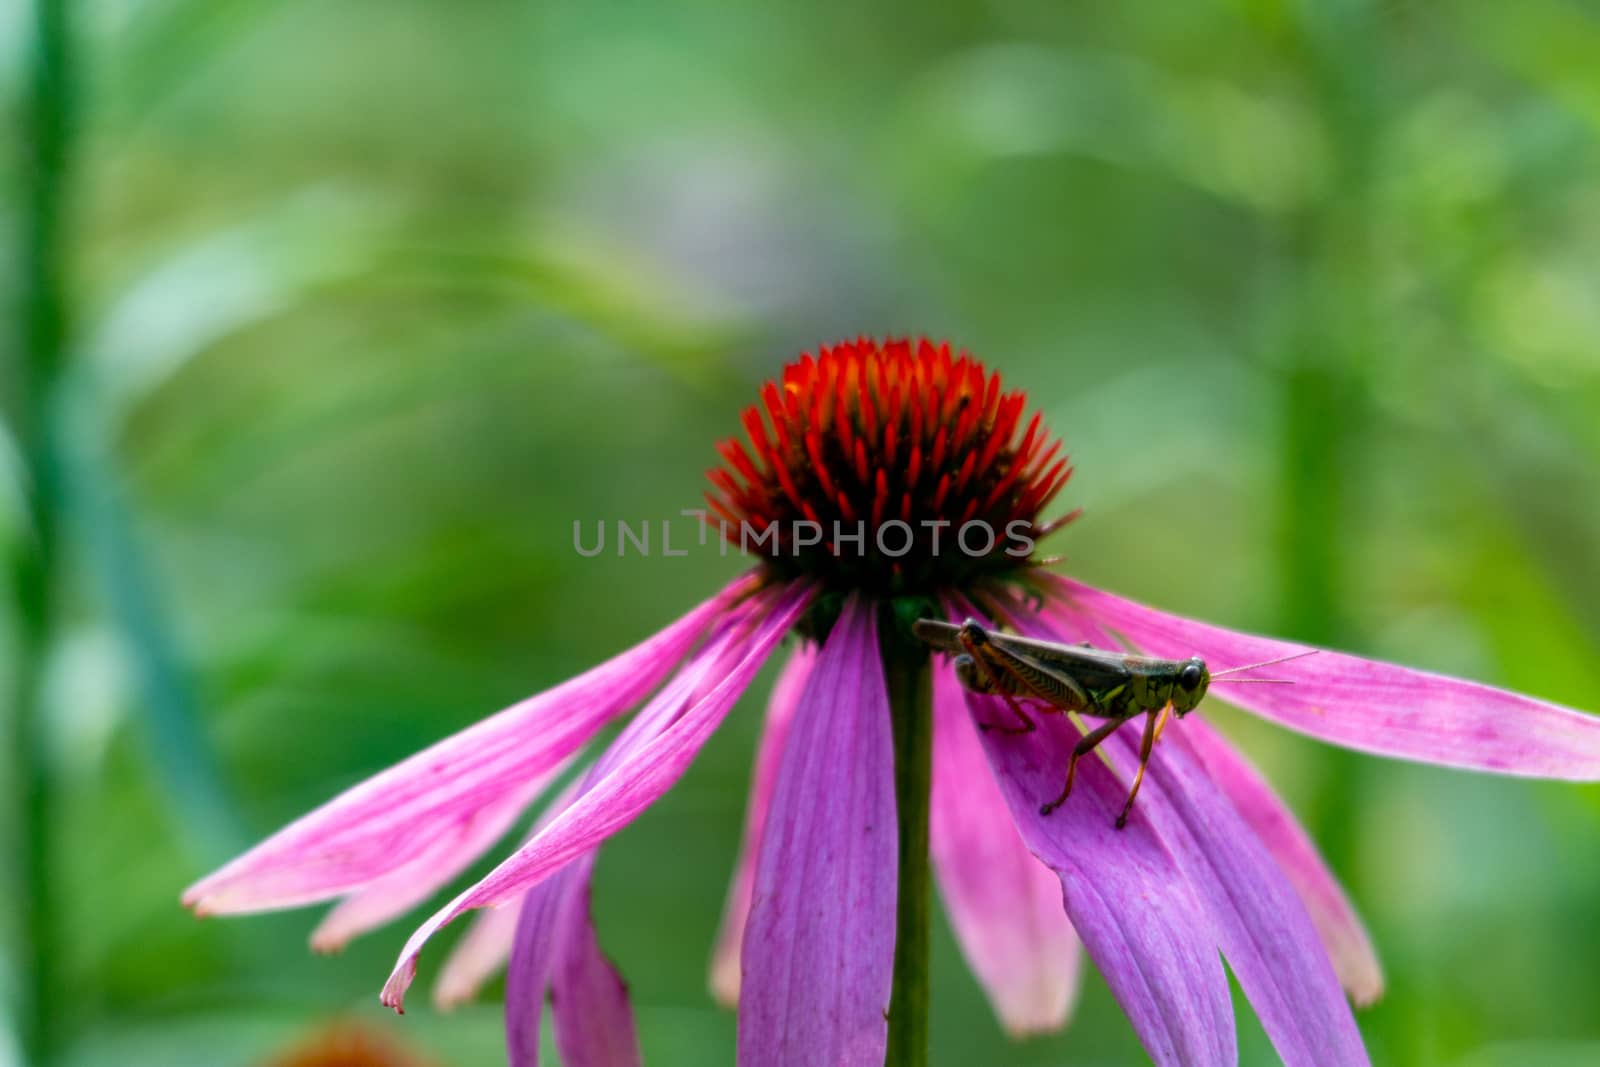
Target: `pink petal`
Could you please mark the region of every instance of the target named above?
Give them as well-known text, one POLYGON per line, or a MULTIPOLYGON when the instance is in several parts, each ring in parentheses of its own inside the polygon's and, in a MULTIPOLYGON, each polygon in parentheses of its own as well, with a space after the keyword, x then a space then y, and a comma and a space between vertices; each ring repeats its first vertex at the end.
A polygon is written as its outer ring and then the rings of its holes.
POLYGON ((415 907, 456 877, 507 831, 521 813, 565 767, 565 762, 551 771, 534 778, 490 806, 467 815, 465 821, 431 845, 421 855, 348 896, 326 915, 311 936, 312 949, 321 952, 340 951, 352 938, 384 924, 415 907))
POLYGON ((457 941, 434 983, 433 1001, 441 1010, 448 1010, 475 997, 479 989, 505 965, 511 950, 524 897, 517 897, 503 905, 479 911, 465 934, 457 941))
MULTIPOLYGON (((1370 1063, 1348 1004, 1307 911, 1273 857, 1209 778, 1184 737, 1187 724, 1170 724, 1151 762, 1128 828, 1148 819, 1171 851, 1210 918, 1217 942, 1286 1067, 1333 1067, 1370 1063)), ((1131 725, 1110 742, 1120 767, 1129 772, 1137 765, 1137 740, 1131 725)))
POLYGON ((760 854, 742 954, 744 978, 738 1022, 738 1062, 744 1064, 882 1065, 885 1054, 894 951, 898 843, 893 786, 893 753, 887 693, 879 656, 873 605, 852 596, 825 643, 802 693, 778 774, 760 854))
POLYGON ((777 643, 802 614, 813 594, 809 587, 796 584, 763 592, 737 632, 720 635, 685 668, 681 675, 704 680, 709 689, 699 693, 671 725, 614 767, 539 833, 488 874, 425 922, 408 940, 384 989, 382 1002, 398 1010, 415 972, 417 955, 433 933, 466 911, 502 903, 527 890, 629 823, 677 781, 777 643), (755 611, 765 612, 755 622, 755 611))
MULTIPOLYGON (((498 906, 481 910, 467 931, 454 946, 434 985, 433 998, 438 1008, 448 1010, 474 997, 481 986, 505 965, 511 952, 525 898, 524 893, 498 906)), ((592 767, 565 787, 549 804, 528 836, 532 837, 546 826, 555 815, 569 807, 573 799, 593 775, 592 767)), ((693 685, 686 685, 681 674, 636 718, 636 723, 650 714, 650 709, 667 702, 679 709, 693 685)))
POLYGON ((1383 991, 1383 975, 1370 938, 1341 887, 1294 816, 1258 772, 1217 730, 1193 715, 1183 722, 1184 736, 1199 755, 1210 778, 1232 802, 1236 810, 1276 860, 1307 909, 1343 987, 1360 1007, 1376 1001, 1383 991))
MULTIPOLYGON (((1031 851, 1060 877, 1068 917, 1155 1064, 1182 1067, 1237 1064, 1237 1050, 1230 991, 1208 919, 1189 883, 1147 820, 1135 818, 1120 832, 1113 825, 1127 790, 1097 758, 1081 761, 1071 801, 1047 816, 1040 814, 1041 799, 1056 796, 1077 734, 1068 723, 1051 717, 1026 737, 988 732, 979 736, 1018 830, 1031 851)), ((979 722, 1007 722, 1002 701, 969 693, 968 705, 979 722)))
MULTIPOLYGON (((1600 717, 1475 683, 1328 651, 1270 668, 1273 677, 1293 679, 1294 685, 1230 685, 1218 678, 1212 692, 1230 703, 1298 731, 1357 750, 1425 762, 1516 775, 1600 781, 1600 717)), ((1202 655, 1214 671, 1304 651, 1306 646, 1244 634, 1158 611, 1065 578, 1053 578, 1053 584, 1070 605, 1123 634, 1135 646, 1150 654, 1175 658, 1202 655)))
POLYGON ((478 813, 560 765, 603 725, 656 686, 714 619, 751 588, 751 579, 743 577, 654 636, 584 674, 477 723, 357 785, 282 830, 188 889, 183 900, 199 914, 231 913, 297 906, 355 891, 422 856, 442 839, 455 834, 478 813))
POLYGON ((816 645, 806 642, 795 647, 773 687, 753 771, 739 856, 729 888, 710 969, 710 988, 717 1001, 730 1009, 737 1004, 741 978, 740 960, 743 937, 754 884, 754 872, 780 759, 785 745, 793 713, 816 658, 816 645))
POLYGON ((1081 969, 1080 944, 1062 906, 1062 886, 1056 875, 1030 853, 1013 826, 1006 802, 994 780, 954 672, 942 658, 934 666, 934 739, 930 837, 932 858, 947 913, 967 962, 985 989, 1002 1024, 1013 1037, 1056 1030, 1064 1024, 1077 994, 1081 969))

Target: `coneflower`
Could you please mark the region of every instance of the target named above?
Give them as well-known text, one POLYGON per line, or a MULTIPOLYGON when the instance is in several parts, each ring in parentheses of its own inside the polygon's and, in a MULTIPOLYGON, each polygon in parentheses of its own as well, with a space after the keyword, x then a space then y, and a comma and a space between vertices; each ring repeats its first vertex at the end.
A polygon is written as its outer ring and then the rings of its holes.
MULTIPOLYGON (((1305 832, 1252 766, 1198 715, 1169 727, 1125 829, 1115 826, 1137 753, 1132 738, 1115 737, 1081 767, 1071 801, 1044 815, 1078 735, 1059 719, 1021 737, 976 728, 1001 713, 910 634, 918 616, 975 613, 1025 635, 1228 666, 1297 655, 1306 649, 1166 614, 1048 572, 1036 558, 1036 541, 1065 521, 1038 523, 1071 471, 1024 397, 974 359, 926 342, 860 340, 801 357, 743 416, 750 443, 724 442, 708 512, 727 539, 760 556, 758 566, 634 649, 445 740, 340 795, 198 883, 183 898, 201 915, 258 911, 342 898, 312 937, 324 949, 399 916, 448 883, 506 832, 606 724, 643 703, 631 722, 550 807, 522 845, 427 920, 406 943, 382 996, 397 1011, 428 938, 459 915, 488 907, 445 965, 435 997, 461 1000, 508 959, 506 1024, 512 1064, 537 1063, 542 1006, 551 998, 558 1047, 568 1063, 637 1063, 640 1053, 625 987, 596 940, 587 889, 598 846, 672 787, 786 635, 794 642, 772 696, 755 767, 741 853, 712 960, 712 991, 738 1008, 741 1064, 924 1062, 928 860, 964 954, 1007 1030, 1019 1034, 1061 1027, 1071 1011, 1083 951, 1096 963, 1154 1062, 1196 1067, 1238 1060, 1225 957, 1283 1061, 1294 1066, 1367 1063, 1350 1005, 1378 997, 1383 979, 1366 930, 1305 832)), ((1281 666, 1291 685, 1234 688, 1227 701, 1281 725, 1361 751, 1484 771, 1579 780, 1600 780, 1600 719, 1523 695, 1325 651, 1281 666)))

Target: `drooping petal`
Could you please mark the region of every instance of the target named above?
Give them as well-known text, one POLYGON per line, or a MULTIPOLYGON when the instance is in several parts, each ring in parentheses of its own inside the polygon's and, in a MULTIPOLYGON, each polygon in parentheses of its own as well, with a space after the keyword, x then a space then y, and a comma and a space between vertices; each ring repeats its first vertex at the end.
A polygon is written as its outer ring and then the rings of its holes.
MULTIPOLYGON (((1186 724, 1171 724, 1154 754, 1128 828, 1148 819, 1173 855, 1208 915, 1218 944, 1286 1067, 1364 1067, 1369 1061, 1348 1003, 1306 909, 1273 857, 1209 778, 1184 737, 1186 724)), ((1114 738, 1111 747, 1125 772, 1136 766, 1138 744, 1131 727, 1114 738)))
MULTIPOLYGON (((1051 716, 1025 737, 990 731, 979 735, 1017 828, 1031 851, 1060 877, 1067 915, 1153 1061, 1162 1067, 1205 1067, 1236 1064, 1237 1049, 1230 991, 1209 920, 1187 878, 1146 820, 1135 819, 1119 832, 1113 824, 1127 790, 1098 758, 1082 760, 1070 802, 1048 815, 1040 814, 1041 801, 1059 793, 1067 761, 1078 736, 1068 724, 1051 716)), ((978 722, 1007 722, 1005 706, 999 699, 968 693, 968 705, 978 722)))
POLYGON ((1381 968, 1368 933, 1343 890, 1303 828, 1253 765, 1210 725, 1193 715, 1183 722, 1184 735, 1204 763, 1205 770, 1278 863, 1303 902, 1343 986, 1358 1006, 1370 1004, 1382 994, 1384 981, 1381 968))
POLYGON ((589 911, 587 893, 580 903, 583 921, 571 929, 562 959, 551 981, 556 1044, 563 1067, 637 1067, 642 1057, 626 984, 601 948, 589 911))
POLYGON ((509 1067, 537 1067, 540 1059, 540 1035, 544 1004, 551 979, 565 952, 567 941, 574 927, 587 918, 580 915, 595 857, 591 851, 525 893, 507 971, 505 1023, 509 1067))
MULTIPOLYGON (((446 1011, 475 996, 480 987, 506 964, 511 952, 525 898, 525 893, 494 907, 482 909, 475 917, 469 929, 453 947, 434 986, 433 997, 436 1006, 446 1011)), ((624 732, 624 738, 644 717, 654 717, 664 704, 679 712, 697 682, 692 671, 684 671, 673 679, 641 712, 624 732)), ((550 802, 529 834, 529 839, 546 826, 555 815, 566 809, 594 772, 592 767, 572 781, 550 802)))
POLYGON ((760 854, 742 956, 744 977, 738 1021, 738 1061, 746 1065, 819 1064, 878 1067, 884 1060, 894 952, 898 845, 893 784, 893 751, 887 691, 879 656, 873 606, 853 596, 827 638, 801 696, 780 765, 760 854))
MULTIPOLYGON (((524 892, 508 968, 505 1025, 511 1067, 538 1067, 542 1013, 547 991, 554 1004, 557 1043, 565 1063, 636 1064, 639 1059, 637 1037, 624 983, 600 950, 589 907, 589 884, 598 849, 592 849, 524 892)), ((591 768, 552 803, 529 838, 534 841, 574 803, 668 731, 723 664, 725 657, 742 636, 738 625, 725 623, 701 654, 663 688, 621 732, 591 768)))
MULTIPOLYGON (((1217 941, 1284 1063, 1292 1067, 1365 1065, 1368 1061, 1355 1021, 1306 909, 1275 860, 1212 781, 1183 737, 1183 727, 1171 725, 1153 758, 1129 826, 1147 821, 1176 861, 1211 923, 1217 941)), ((1100 750, 1130 783, 1138 762, 1137 724, 1117 732, 1100 750)), ((1084 637, 1080 619, 1023 617, 1016 621, 1030 635, 1069 643, 1084 637)))
MULTIPOLYGON (((1508 774, 1588 781, 1600 780, 1600 717, 1476 683, 1329 651, 1321 652, 1272 668, 1275 676, 1293 680, 1293 685, 1228 685, 1218 678, 1211 693, 1234 705, 1311 736, 1362 751, 1423 762, 1508 774)), ((1306 646, 1240 633, 1160 611, 1058 576, 1051 580, 1067 602, 1124 635, 1135 646, 1152 655, 1177 658, 1198 654, 1215 670, 1305 652, 1306 646)))
POLYGON ((1030 853, 1012 823, 1010 812, 991 772, 966 705, 963 691, 946 661, 934 661, 934 737, 930 833, 931 854, 943 901, 960 947, 1008 1033, 1019 1036, 1059 1029, 1065 1022, 1076 997, 1081 969, 1081 947, 1062 905, 1062 886, 1056 875, 1030 853))
POLYGON ((816 646, 809 641, 796 647, 775 681, 755 762, 746 809, 742 843, 729 889, 711 962, 709 982, 712 993, 718 1002, 730 1008, 737 1004, 741 979, 740 960, 743 936, 753 890, 755 868, 780 759, 785 746, 793 713, 816 658, 816 646))
POLYGON ((505 1023, 510 1067, 539 1067, 541 1017, 547 993, 552 1000, 556 1042, 563 1067, 636 1067, 641 1061, 638 1038, 626 986, 599 946, 590 909, 589 887, 596 855, 592 850, 526 892, 523 898, 508 966, 505 1023))
POLYGON ((326 915, 311 936, 312 948, 319 952, 339 951, 354 937, 383 925, 413 908, 455 878, 507 831, 521 813, 566 766, 566 761, 546 773, 535 777, 486 808, 468 814, 464 822, 428 847, 422 854, 345 898, 326 915))
POLYGON ((505 965, 511 950, 524 897, 518 897, 500 906, 483 909, 476 914, 468 930, 454 945, 433 986, 433 1001, 442 1010, 449 1010, 475 997, 479 989, 505 965))
POLYGON ((744 629, 716 640, 683 670, 705 676, 705 688, 667 728, 613 766, 546 827, 478 882, 426 921, 407 942, 383 990, 383 1003, 398 1010, 415 972, 417 955, 434 932, 466 911, 502 903, 527 890, 629 823, 677 781, 785 632, 796 622, 813 596, 810 586, 795 584, 762 592, 759 617, 752 608, 748 633, 744 629))
POLYGON ((297 906, 353 892, 418 858, 442 838, 455 834, 477 813, 558 766, 603 725, 656 687, 712 621, 751 588, 751 579, 743 577, 654 636, 592 670, 471 726, 361 783, 283 829, 185 891, 184 902, 200 914, 221 914, 297 906))

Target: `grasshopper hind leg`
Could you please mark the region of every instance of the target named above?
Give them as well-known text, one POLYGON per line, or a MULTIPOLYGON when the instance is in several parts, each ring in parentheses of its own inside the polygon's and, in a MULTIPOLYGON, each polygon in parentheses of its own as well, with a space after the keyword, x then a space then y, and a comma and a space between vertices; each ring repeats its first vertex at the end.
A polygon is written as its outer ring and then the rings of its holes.
POLYGON ((1013 697, 1007 694, 1001 694, 1009 709, 1016 718, 1019 725, 1012 725, 974 720, 980 732, 991 732, 1008 735, 1023 735, 1031 733, 1036 729, 1036 723, 1013 697))
POLYGON ((963 687, 970 691, 1000 696, 1014 717, 1015 725, 977 721, 979 731, 1015 735, 1031 733, 1037 728, 1034 720, 1025 712, 1016 698, 1002 685, 1001 677, 970 638, 964 635, 959 639, 966 650, 964 654, 957 656, 953 664, 957 676, 963 687))

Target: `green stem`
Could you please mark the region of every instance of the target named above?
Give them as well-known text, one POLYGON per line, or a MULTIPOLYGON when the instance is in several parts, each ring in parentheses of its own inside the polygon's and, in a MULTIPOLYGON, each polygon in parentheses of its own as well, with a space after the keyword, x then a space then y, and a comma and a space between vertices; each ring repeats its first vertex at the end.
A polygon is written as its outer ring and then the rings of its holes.
POLYGON ((16 601, 17 645, 10 713, 18 813, 17 925, 17 1022, 25 1063, 46 1067, 56 1060, 60 1035, 57 918, 53 888, 55 783, 44 730, 43 688, 54 627, 59 554, 59 466, 55 441, 55 394, 65 357, 68 316, 63 228, 72 120, 72 91, 68 18, 63 0, 36 0, 23 181, 23 223, 17 316, 22 332, 19 358, 7 369, 9 412, 25 469, 29 526, 18 539, 10 567, 16 601))
POLYGON ((886 642, 883 658, 890 700, 895 752, 895 785, 899 835, 896 946, 888 1027, 887 1067, 924 1067, 928 1057, 929 976, 929 909, 930 887, 929 836, 932 736, 931 671, 926 651, 914 648, 897 648, 886 642))
POLYGON ((42 1067, 52 1062, 55 1054, 56 944, 57 923, 51 881, 54 859, 52 840, 55 789, 44 730, 42 700, 45 666, 53 624, 54 532, 45 522, 35 521, 36 542, 20 551, 13 568, 18 620, 17 660, 11 704, 14 769, 19 817, 18 914, 16 925, 18 973, 16 1016, 25 1062, 42 1067))

